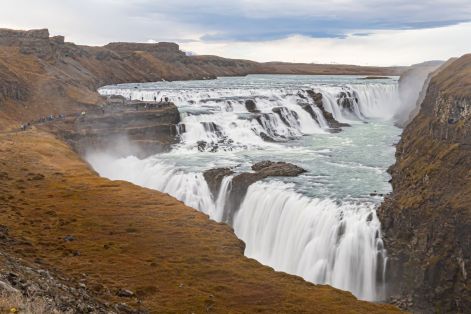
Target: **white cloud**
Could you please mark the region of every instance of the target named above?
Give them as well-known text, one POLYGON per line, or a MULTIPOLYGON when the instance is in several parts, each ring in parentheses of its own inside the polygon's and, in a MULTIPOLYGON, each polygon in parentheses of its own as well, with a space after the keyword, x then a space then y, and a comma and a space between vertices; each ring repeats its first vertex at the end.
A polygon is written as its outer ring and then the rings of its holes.
POLYGON ((439 28, 412 30, 396 30, 392 31, 378 30, 367 36, 349 36, 345 39, 327 38, 320 39, 301 36, 293 36, 285 39, 261 42, 230 42, 218 43, 198 42, 182 44, 183 48, 199 54, 211 54, 222 55, 233 58, 241 58, 259 61, 275 61, 327 63, 338 63, 368 65, 408 65, 429 60, 445 60, 451 57, 460 56, 471 51, 471 23, 463 23, 457 25, 439 28))
POLYGON ((228 57, 243 58, 265 61, 274 60, 305 62, 330 62, 380 65, 413 63, 431 59, 444 59, 470 51, 470 24, 464 23, 447 27, 412 30, 385 30, 416 23, 434 26, 441 22, 450 23, 455 20, 471 19, 471 1, 467 0, 300 0, 234 0, 230 1, 214 0, 106 0, 45 0, 39 1, 23 0, 5 1, 0 4, 0 26, 19 29, 49 28, 52 34, 65 35, 67 40, 83 44, 101 45, 113 41, 129 41, 146 42, 150 40, 180 42, 185 50, 193 51, 199 54, 215 54, 228 57), (369 36, 349 36, 345 39, 333 38, 315 38, 299 35, 286 38, 287 34, 314 33, 337 33, 345 30, 350 34, 362 32, 373 33, 369 36), (222 42, 202 41, 203 35, 220 35, 222 42), (370 25, 378 25, 384 30, 372 30, 370 25), (247 43, 243 38, 256 39, 247 43), (232 41, 224 38, 241 38, 232 41), (265 38, 282 38, 269 41, 265 38))

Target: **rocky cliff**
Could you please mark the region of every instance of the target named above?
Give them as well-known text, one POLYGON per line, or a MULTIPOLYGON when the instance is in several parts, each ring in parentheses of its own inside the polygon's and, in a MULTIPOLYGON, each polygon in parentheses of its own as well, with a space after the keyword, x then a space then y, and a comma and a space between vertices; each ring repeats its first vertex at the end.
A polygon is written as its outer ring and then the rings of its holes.
POLYGON ((130 101, 118 96, 119 102, 110 96, 105 103, 82 114, 63 117, 59 117, 51 121, 47 121, 34 125, 37 127, 51 132, 67 142, 82 156, 94 151, 106 151, 116 156, 126 156, 133 155, 142 158, 158 153, 168 151, 171 145, 179 141, 177 126, 180 121, 180 114, 175 104, 168 102, 152 102, 130 101))
POLYGON ((471 168, 471 55, 466 55, 451 62, 431 78, 418 114, 406 127, 401 140, 397 147, 396 163, 390 170, 392 177, 393 192, 385 201, 379 211, 379 215, 382 222, 389 256, 388 267, 390 294, 394 302, 419 313, 443 312, 452 313, 467 313, 471 307, 471 168))

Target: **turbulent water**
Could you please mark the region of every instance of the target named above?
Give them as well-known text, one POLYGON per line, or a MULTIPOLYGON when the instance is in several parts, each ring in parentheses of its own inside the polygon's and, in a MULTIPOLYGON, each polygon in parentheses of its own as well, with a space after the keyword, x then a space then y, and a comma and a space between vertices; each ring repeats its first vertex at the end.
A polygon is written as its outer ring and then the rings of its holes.
POLYGON ((180 142, 170 152, 156 155, 142 160, 135 157, 115 158, 105 153, 90 154, 87 159, 101 175, 113 179, 122 179, 168 193, 219 221, 224 218, 225 203, 230 192, 232 176, 224 178, 219 194, 213 196, 201 172, 216 167, 231 167, 237 172, 249 171, 254 162, 267 160, 291 162, 308 170, 304 175, 292 178, 269 178, 251 185, 232 222, 236 235, 246 243, 245 254, 279 270, 298 275, 315 283, 329 284, 350 291, 363 300, 382 300, 387 256, 381 237, 380 223, 374 210, 382 199, 380 195, 390 192, 389 177, 385 169, 394 162, 394 145, 401 131, 394 126, 392 119, 399 109, 396 78, 370 81, 348 76, 281 76, 253 75, 241 78, 228 77, 210 81, 166 82, 109 86, 99 90, 104 95, 119 94, 132 99, 154 100, 167 97, 177 105, 181 113, 180 142), (322 94, 322 105, 337 121, 351 124, 339 133, 332 133, 321 108, 309 95, 309 90, 322 94), (256 104, 255 112, 248 112, 246 100, 251 100, 256 104))

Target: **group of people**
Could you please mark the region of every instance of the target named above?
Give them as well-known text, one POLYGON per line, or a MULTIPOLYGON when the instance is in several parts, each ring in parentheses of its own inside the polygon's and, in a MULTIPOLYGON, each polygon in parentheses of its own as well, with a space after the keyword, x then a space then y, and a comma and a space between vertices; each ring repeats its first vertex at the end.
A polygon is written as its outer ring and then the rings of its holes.
POLYGON ((48 122, 53 121, 60 120, 58 119, 63 119, 65 116, 62 114, 54 115, 52 114, 47 116, 39 118, 39 119, 28 122, 20 125, 20 130, 24 131, 26 130, 34 124, 39 124, 48 122))
MULTIPOLYGON (((161 97, 160 103, 164 102, 169 102, 169 98, 167 97, 161 97)), ((157 97, 155 94, 153 97, 154 102, 157 102, 157 97)), ((132 101, 132 95, 129 95, 129 101, 132 101)), ((144 101, 144 96, 141 96, 141 101, 144 101)))
MULTIPOLYGON (((160 101, 161 102, 157 102, 157 98, 158 97, 154 96, 154 101, 153 103, 151 102, 144 103, 143 107, 140 103, 137 102, 133 105, 135 105, 136 112, 137 111, 141 108, 145 109, 143 110, 148 110, 152 109, 157 108, 163 103, 167 103, 169 102, 169 98, 167 97, 162 97, 160 101)), ((144 101, 144 97, 141 97, 141 100, 144 101)))

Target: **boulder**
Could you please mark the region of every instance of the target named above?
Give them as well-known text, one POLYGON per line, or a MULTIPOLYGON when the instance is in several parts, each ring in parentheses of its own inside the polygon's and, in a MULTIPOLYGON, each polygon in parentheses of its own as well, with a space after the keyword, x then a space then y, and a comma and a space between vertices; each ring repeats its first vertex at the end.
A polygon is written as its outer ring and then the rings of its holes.
POLYGON ((256 103, 252 100, 246 100, 245 102, 245 106, 248 111, 252 113, 258 113, 261 111, 257 110, 256 103))
POLYGON ((119 289, 116 293, 117 296, 121 297, 130 298, 134 296, 135 294, 131 290, 125 289, 119 289))
POLYGON ((252 166, 252 170, 263 174, 266 176, 296 176, 307 171, 302 168, 291 163, 281 162, 263 161, 257 163, 252 166))

